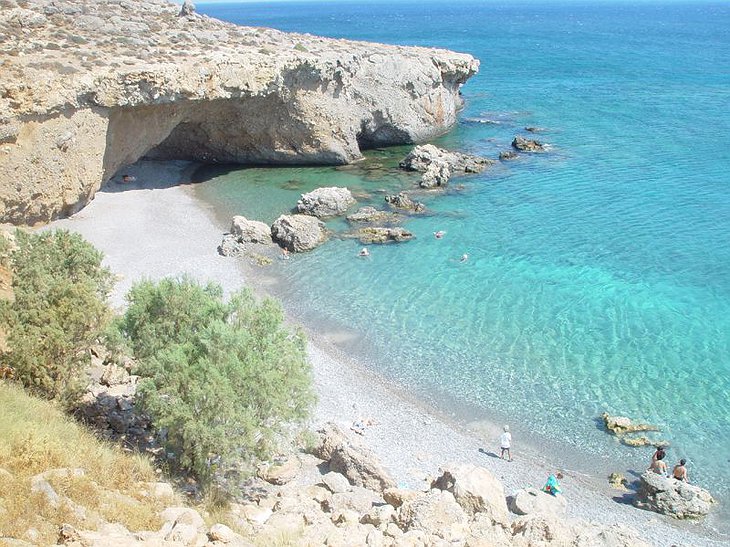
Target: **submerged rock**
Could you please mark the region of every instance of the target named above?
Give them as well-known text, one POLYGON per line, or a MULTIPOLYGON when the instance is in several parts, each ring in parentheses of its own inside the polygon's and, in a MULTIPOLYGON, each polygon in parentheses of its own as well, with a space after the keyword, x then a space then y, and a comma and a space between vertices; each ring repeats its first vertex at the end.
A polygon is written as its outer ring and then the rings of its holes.
POLYGON ((686 519, 699 518, 707 515, 716 502, 709 492, 697 486, 671 478, 667 478, 655 473, 648 471, 641 475, 639 488, 634 503, 638 507, 674 517, 678 519, 686 519))
POLYGON ((401 192, 395 195, 389 195, 385 196, 385 201, 390 204, 394 208, 418 213, 425 211, 425 206, 422 202, 414 201, 405 193, 401 192))
POLYGON ((349 222, 357 222, 377 224, 394 223, 400 222, 403 218, 401 216, 395 213, 387 211, 378 210, 373 207, 367 206, 359 209, 354 213, 346 217, 349 222))
POLYGON ((271 234, 273 239, 281 246, 291 252, 303 252, 311 250, 322 244, 327 238, 327 234, 324 223, 315 217, 306 215, 281 215, 273 224, 271 228, 271 234))
POLYGON ((527 152, 545 152, 550 148, 545 144, 533 139, 527 139, 523 137, 519 136, 515 136, 512 142, 512 147, 520 151, 527 152))
POLYGON ((297 204, 297 209, 300 213, 320 217, 327 217, 342 215, 355 201, 349 189, 336 187, 323 187, 302 195, 297 204))
POLYGON ((504 151, 500 152, 499 157, 500 161, 508 161, 513 160, 518 158, 519 156, 516 152, 509 150, 508 151, 504 151))
POLYGON ((401 227, 368 227, 359 229, 355 232, 354 236, 358 238, 362 244, 383 244, 391 242, 400 242, 407 241, 414 238, 413 233, 401 227))
POLYGON ((612 416, 605 412, 601 416, 608 431, 618 435, 634 432, 653 431, 660 431, 658 426, 642 423, 633 423, 631 419, 623 416, 612 416))

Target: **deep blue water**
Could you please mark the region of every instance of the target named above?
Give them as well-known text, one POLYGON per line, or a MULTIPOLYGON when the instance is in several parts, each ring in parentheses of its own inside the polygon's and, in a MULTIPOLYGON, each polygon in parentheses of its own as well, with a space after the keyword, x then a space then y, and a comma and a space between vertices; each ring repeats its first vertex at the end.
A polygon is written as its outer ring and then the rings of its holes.
MULTIPOLYGON (((687 457, 692 478, 726 497, 730 491, 730 32, 730 4, 610 3, 422 2, 386 3, 278 3, 199 6, 199 11, 237 23, 331 36, 410 45, 440 46, 473 54, 482 61, 481 72, 463 87, 466 106, 458 126, 437 144, 495 158, 526 125, 547 128, 538 137, 554 146, 550 154, 529 157, 456 182, 464 187, 426 201, 435 214, 407 222, 417 239, 404 245, 372 248, 370 260, 356 260, 357 242, 337 239, 315 251, 273 267, 283 279, 285 305, 322 328, 360 333, 348 347, 382 373, 435 400, 471 409, 472 414, 507 420, 539 442, 562 444, 616 465, 641 469, 651 451, 624 447, 597 427, 594 420, 603 410, 657 423, 671 442, 670 462, 687 457), (436 229, 448 232, 442 241, 431 237, 436 229), (471 256, 466 264, 457 261, 464 251, 471 256)), ((369 153, 367 162, 351 168, 251 169, 211 173, 199 193, 227 214, 237 213, 269 221, 292 206, 301 192, 317 186, 346 185, 360 192, 362 202, 381 203, 383 189, 409 188, 415 180, 391 170, 408 148, 369 153)))

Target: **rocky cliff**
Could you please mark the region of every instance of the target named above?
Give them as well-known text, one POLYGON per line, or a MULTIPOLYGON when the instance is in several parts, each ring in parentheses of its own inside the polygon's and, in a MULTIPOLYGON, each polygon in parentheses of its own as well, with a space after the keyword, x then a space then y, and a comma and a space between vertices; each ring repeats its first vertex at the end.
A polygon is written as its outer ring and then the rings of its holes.
POLYGON ((0 221, 33 224, 78 211, 118 170, 144 156, 217 162, 268 164, 341 164, 357 159, 363 148, 423 141, 443 132, 454 123, 461 85, 478 70, 478 61, 468 55, 441 50, 380 45, 284 33, 269 29, 240 27, 196 14, 181 14, 180 6, 164 0, 0 0, 0 221))

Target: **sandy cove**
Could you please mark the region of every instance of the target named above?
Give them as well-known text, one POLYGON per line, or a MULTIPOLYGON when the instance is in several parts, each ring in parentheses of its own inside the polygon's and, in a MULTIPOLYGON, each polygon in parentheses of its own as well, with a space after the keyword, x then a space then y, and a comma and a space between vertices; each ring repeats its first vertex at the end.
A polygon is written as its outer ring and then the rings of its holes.
MULTIPOLYGON (((319 401, 313 419, 314 427, 333 420, 354 436, 348 428, 359 417, 368 417, 375 421, 359 439, 374 451, 402 486, 422 488, 430 478, 437 476, 439 466, 451 462, 469 462, 487 468, 501 480, 507 493, 529 486, 541 487, 549 473, 561 468, 566 475, 561 484, 568 503, 568 515, 607 524, 623 524, 634 528, 647 540, 659 546, 676 544, 706 546, 726 545, 727 539, 715 534, 707 524, 684 523, 618 503, 611 498, 621 494, 606 487, 605 481, 566 470, 557 462, 546 461, 534 450, 523 451, 518 436, 514 441, 515 461, 507 462, 495 457, 499 427, 482 423, 479 433, 424 405, 349 358, 315 332, 309 331, 309 349, 319 401)), ((264 275, 257 281, 257 270, 239 260, 218 255, 216 249, 229 224, 215 216, 212 208, 196 199, 189 184, 196 166, 183 162, 140 162, 127 171, 137 178, 130 184, 111 183, 84 209, 72 217, 52 223, 50 228, 65 228, 79 233, 105 253, 105 264, 119 277, 111 302, 118 309, 124 305, 124 296, 134 282, 141 279, 157 279, 186 273, 199 280, 220 283, 228 293, 248 284, 261 293, 265 290, 264 275)))

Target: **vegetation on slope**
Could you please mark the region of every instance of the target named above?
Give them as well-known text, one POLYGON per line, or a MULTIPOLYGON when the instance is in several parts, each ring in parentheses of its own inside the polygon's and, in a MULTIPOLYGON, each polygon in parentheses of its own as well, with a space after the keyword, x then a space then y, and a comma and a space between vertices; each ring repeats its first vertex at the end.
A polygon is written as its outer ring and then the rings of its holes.
POLYGON ((80 528, 93 529, 98 521, 118 522, 131 530, 155 530, 161 525, 158 514, 163 505, 161 501, 147 494, 143 482, 156 481, 155 474, 148 461, 143 457, 125 454, 118 448, 103 444, 84 428, 62 413, 56 404, 27 395, 21 387, 0 380, 0 406, 2 413, 0 424, 0 537, 22 538, 35 544, 56 544, 59 526, 63 523, 69 523, 80 528), (55 506, 43 492, 32 492, 32 477, 59 468, 83 469, 83 476, 49 476, 48 481, 61 498, 61 502, 55 506), (83 515, 74 504, 86 509, 83 515))
POLYGON ((35 234, 17 231, 15 235, 16 248, 9 255, 14 300, 5 300, 0 303, 0 322, 6 334, 9 350, 3 356, 3 364, 12 368, 14 376, 34 394, 59 401, 66 407, 71 407, 84 389, 83 372, 90 362, 89 349, 101 335, 110 316, 107 300, 113 281, 111 273, 101 265, 103 255, 80 236, 66 231, 43 232, 35 234))
POLYGON ((304 336, 299 332, 291 332, 284 326, 282 309, 270 298, 257 303, 250 290, 242 290, 224 302, 222 288, 213 284, 203 286, 188 278, 138 283, 128 294, 129 306, 122 322, 121 328, 139 363, 137 371, 143 378, 137 393, 142 405, 152 417, 156 427, 165 431, 168 449, 176 454, 180 468, 192 473, 204 483, 209 483, 214 476, 234 469, 245 472, 256 459, 268 457, 276 447, 277 440, 285 438, 291 426, 307 417, 314 400, 311 384, 311 369, 306 357, 304 336))

